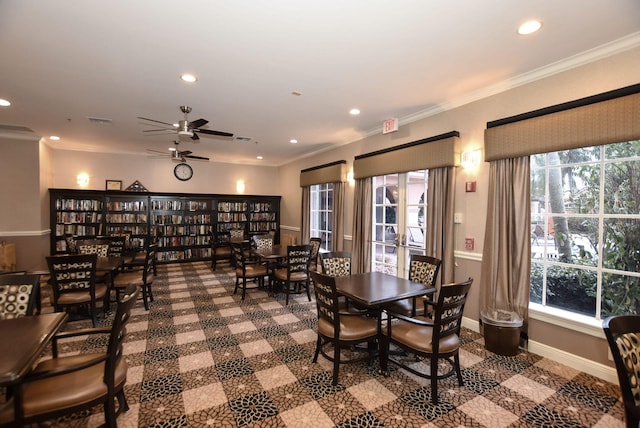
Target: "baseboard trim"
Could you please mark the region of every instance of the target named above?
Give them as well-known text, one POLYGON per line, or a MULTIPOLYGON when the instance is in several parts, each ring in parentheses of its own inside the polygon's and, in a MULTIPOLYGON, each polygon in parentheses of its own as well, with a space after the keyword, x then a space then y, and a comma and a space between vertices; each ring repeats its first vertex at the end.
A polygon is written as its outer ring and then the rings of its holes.
MULTIPOLYGON (((527 351, 551 360, 594 376, 613 384, 618 384, 617 374, 615 368, 563 351, 535 341, 529 340, 527 351)), ((476 332, 480 332, 479 321, 463 317, 462 326, 476 332)))

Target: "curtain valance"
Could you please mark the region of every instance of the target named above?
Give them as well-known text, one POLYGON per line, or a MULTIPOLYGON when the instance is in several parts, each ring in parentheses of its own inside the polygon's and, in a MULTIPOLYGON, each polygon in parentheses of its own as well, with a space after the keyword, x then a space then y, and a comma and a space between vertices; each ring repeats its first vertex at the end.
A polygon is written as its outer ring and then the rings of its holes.
POLYGON ((335 182, 342 182, 346 181, 346 161, 343 160, 338 161, 322 165, 301 170, 300 179, 300 186, 303 187, 320 184, 335 182))
POLYGON ((354 178, 357 179, 395 173, 399 173, 425 169, 452 166, 457 164, 456 148, 459 144, 459 131, 452 131, 448 133, 369 153, 356 156, 354 162, 354 178))
POLYGON ((499 159, 514 158, 529 155, 640 139, 640 84, 638 84, 616 90, 503 119, 488 122, 485 132, 485 160, 490 161, 499 159))

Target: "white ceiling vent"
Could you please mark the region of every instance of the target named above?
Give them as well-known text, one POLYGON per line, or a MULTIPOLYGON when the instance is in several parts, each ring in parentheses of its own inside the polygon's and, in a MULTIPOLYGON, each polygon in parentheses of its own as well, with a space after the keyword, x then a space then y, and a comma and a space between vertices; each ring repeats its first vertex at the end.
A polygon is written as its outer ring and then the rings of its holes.
POLYGON ((105 118, 91 117, 87 117, 87 118, 91 123, 98 124, 112 124, 112 119, 105 118))
POLYGON ((28 132, 32 133, 34 132, 33 130, 29 128, 24 126, 6 125, 0 124, 0 131, 24 132, 28 132))

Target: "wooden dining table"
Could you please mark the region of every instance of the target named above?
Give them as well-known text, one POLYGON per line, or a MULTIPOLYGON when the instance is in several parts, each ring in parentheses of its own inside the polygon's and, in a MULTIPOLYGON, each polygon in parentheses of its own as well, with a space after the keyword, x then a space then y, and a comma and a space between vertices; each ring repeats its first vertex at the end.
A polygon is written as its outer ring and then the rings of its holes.
POLYGON ((31 370, 34 364, 46 346, 65 323, 68 316, 63 311, 53 313, 43 314, 10 319, 0 320, 0 341, 3 345, 2 356, 0 360, 0 387, 10 387, 19 383, 24 376, 31 370))
MULTIPOLYGON (((335 278, 337 291, 351 300, 376 312, 379 320, 383 311, 382 305, 391 302, 435 293, 437 289, 418 282, 379 272, 368 272, 335 278)), ((377 349, 380 360, 380 367, 386 368, 380 372, 388 377, 387 362, 381 360, 387 358, 389 352, 382 352, 382 349, 377 349)), ((389 346, 386 342, 378 339, 378 346, 389 346)), ((374 354, 374 350, 369 347, 368 351, 374 354)))
POLYGON ((368 308, 381 310, 381 305, 391 302, 435 293, 437 288, 427 286, 421 283, 379 272, 369 272, 336 278, 336 287, 339 293, 356 302, 368 308))

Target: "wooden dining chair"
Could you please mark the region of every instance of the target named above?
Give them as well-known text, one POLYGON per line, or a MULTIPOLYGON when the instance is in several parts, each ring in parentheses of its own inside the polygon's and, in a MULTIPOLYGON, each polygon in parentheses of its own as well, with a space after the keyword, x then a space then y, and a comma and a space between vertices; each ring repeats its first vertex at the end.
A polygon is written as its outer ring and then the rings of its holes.
POLYGON ((382 328, 381 363, 381 371, 386 373, 388 361, 393 363, 413 374, 430 380, 431 386, 431 400, 434 405, 438 404, 437 381, 456 374, 459 385, 463 387, 463 380, 460 367, 459 354, 459 349, 461 345, 460 332, 462 318, 468 292, 473 282, 472 278, 462 282, 442 285, 437 301, 428 303, 433 306, 433 319, 422 316, 411 317, 399 314, 388 313, 386 326, 382 328), (389 347, 391 343, 409 353, 426 359, 422 362, 429 364, 428 370, 418 370, 415 359, 411 358, 407 361, 403 361, 389 357, 389 347), (440 361, 445 361, 451 368, 442 374, 438 370, 440 361))
POLYGON ((232 242, 232 246, 235 264, 235 269, 236 279, 234 291, 234 295, 240 286, 242 290, 242 295, 241 299, 244 300, 246 295, 247 288, 264 288, 264 279, 269 273, 266 265, 260 262, 257 258, 249 257, 246 252, 251 252, 250 243, 238 242, 232 242), (252 282, 257 285, 249 287, 247 282, 252 282))
POLYGON ((352 255, 350 252, 338 251, 333 252, 325 252, 320 255, 322 271, 323 274, 334 277, 350 276, 352 272, 352 255))
POLYGON ((603 322, 603 328, 615 365, 620 389, 624 406, 626 424, 626 428, 635 428, 640 427, 640 315, 620 315, 606 318, 603 322))
POLYGON ((232 264, 233 254, 230 241, 231 235, 227 230, 222 232, 212 232, 211 237, 211 253, 212 257, 211 264, 211 269, 215 271, 217 267, 217 263, 220 261, 227 261, 232 264))
MULTIPOLYGON (((424 255, 412 254, 410 258, 409 273, 409 280, 421 283, 430 287, 434 287, 441 264, 441 260, 434 257, 424 255)), ((409 299, 405 299, 388 303, 383 306, 384 309, 390 312, 401 314, 407 316, 423 315, 428 308, 424 301, 433 301, 433 296, 420 296, 409 299)))
POLYGON ((320 250, 322 243, 322 239, 318 237, 311 237, 310 240, 310 245, 312 246, 312 250, 310 258, 310 264, 309 269, 314 271, 318 269, 319 250, 320 250))
POLYGON ((119 414, 129 409, 124 390, 127 374, 127 364, 123 354, 123 345, 126 333, 125 327, 130 317, 130 312, 138 294, 137 286, 129 286, 117 306, 115 317, 111 327, 82 329, 58 333, 54 339, 54 358, 40 362, 21 382, 13 388, 10 398, 0 405, 0 426, 11 426, 20 427, 47 421, 102 405, 104 409, 105 426, 110 427, 117 427, 116 420, 119 414), (100 352, 58 357, 57 349, 59 340, 87 335, 97 335, 108 336, 106 352, 100 352))
POLYGON ((146 311, 149 311, 149 303, 153 301, 153 295, 152 288, 154 277, 154 262, 159 244, 150 244, 146 250, 145 261, 143 265, 138 268, 129 269, 120 273, 114 278, 112 286, 116 295, 118 301, 120 293, 126 289, 130 285, 136 285, 142 292, 141 298, 146 311))
POLYGON ((22 274, 4 274, 0 275, 0 320, 33 315, 37 304, 36 299, 39 298, 40 275, 28 274, 20 273, 22 274))
POLYGON ((301 245, 299 246, 287 246, 287 254, 286 267, 276 269, 274 272, 274 279, 280 283, 286 294, 285 305, 288 305, 290 294, 302 294, 305 290, 309 301, 311 301, 310 290, 310 286, 309 265, 311 260, 312 245, 301 245))
POLYGON ((367 360, 371 363, 373 359, 373 353, 368 351, 373 349, 374 344, 379 335, 379 322, 374 312, 363 311, 355 312, 343 312, 340 307, 339 294, 336 288, 335 278, 312 270, 310 274, 314 283, 314 290, 318 317, 317 328, 317 341, 313 360, 315 364, 320 354, 333 363, 332 384, 337 386, 339 377, 339 365, 367 360), (342 358, 341 349, 351 347, 364 342, 370 342, 368 348, 364 354, 347 359, 342 358), (332 355, 326 349, 330 344, 334 350, 332 355))
POLYGON ((268 249, 273 248, 273 236, 267 234, 262 235, 256 235, 252 236, 252 246, 256 249, 260 250, 261 249, 268 249))
POLYGON ((94 327, 98 326, 97 314, 98 310, 98 302, 102 302, 103 308, 108 308, 108 288, 106 284, 96 284, 96 274, 97 254, 74 254, 72 255, 56 255, 46 257, 51 279, 52 291, 52 302, 55 312, 68 311, 75 308, 77 311, 87 308, 94 327))

